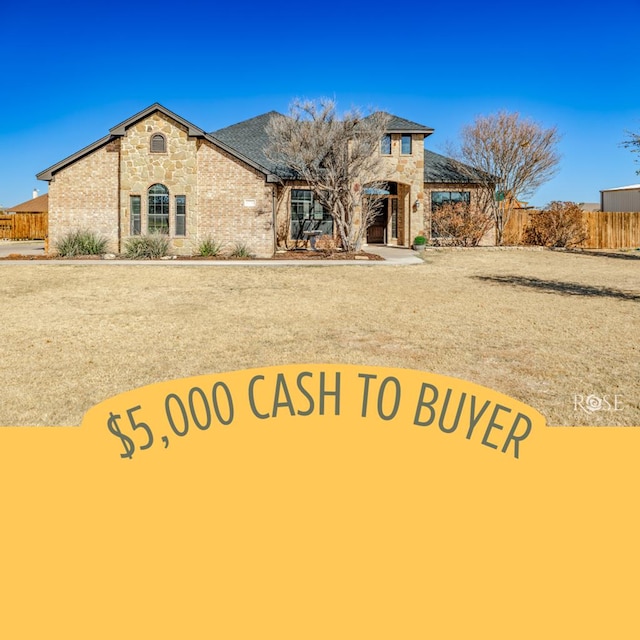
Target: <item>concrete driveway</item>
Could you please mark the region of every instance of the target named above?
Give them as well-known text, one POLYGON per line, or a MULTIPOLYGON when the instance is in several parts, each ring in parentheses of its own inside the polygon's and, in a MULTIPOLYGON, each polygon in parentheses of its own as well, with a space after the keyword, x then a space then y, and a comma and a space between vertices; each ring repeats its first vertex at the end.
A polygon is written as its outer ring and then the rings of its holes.
POLYGON ((30 255, 44 255, 44 241, 14 241, 0 240, 0 257, 5 257, 11 254, 30 255))

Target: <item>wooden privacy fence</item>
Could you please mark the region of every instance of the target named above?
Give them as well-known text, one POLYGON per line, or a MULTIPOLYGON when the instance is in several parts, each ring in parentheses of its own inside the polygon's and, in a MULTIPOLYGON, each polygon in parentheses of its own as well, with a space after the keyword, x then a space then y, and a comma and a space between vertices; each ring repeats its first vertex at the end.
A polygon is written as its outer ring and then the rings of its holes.
POLYGON ((589 212, 585 214, 589 236, 588 241, 583 244, 584 248, 623 248, 640 247, 640 212, 589 212))
MULTIPOLYGON (((583 218, 586 222, 588 233, 588 239, 579 246, 586 249, 616 249, 640 247, 640 212, 583 212, 583 218)), ((505 244, 523 244, 523 236, 529 222, 530 215, 537 211, 529 210, 514 210, 505 228, 505 244)))
POLYGON ((46 240, 48 227, 47 221, 48 217, 48 213, 18 213, 9 215, 0 215, 0 239, 13 240, 46 240))

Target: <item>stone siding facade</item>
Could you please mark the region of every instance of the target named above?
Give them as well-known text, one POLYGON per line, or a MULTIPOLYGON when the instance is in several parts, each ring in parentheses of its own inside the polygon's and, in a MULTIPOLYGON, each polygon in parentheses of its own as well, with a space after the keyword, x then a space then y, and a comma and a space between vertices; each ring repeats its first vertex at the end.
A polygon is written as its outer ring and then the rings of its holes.
MULTIPOLYGON (((382 155, 385 179, 398 183, 399 215, 401 219, 398 226, 403 231, 398 233, 399 238, 390 242, 403 246, 411 246, 414 237, 425 230, 424 203, 424 134, 413 133, 411 154, 402 154, 401 141, 402 134, 393 133, 391 137, 391 155, 382 155)), ((390 222, 387 236, 391 238, 390 222)))
POLYGON ((197 139, 188 136, 186 128, 158 111, 127 129, 126 133, 121 139, 120 184, 121 232, 123 239, 131 235, 130 196, 140 196, 141 208, 141 234, 147 234, 148 189, 155 184, 163 184, 169 190, 169 235, 172 251, 176 253, 191 253, 192 243, 190 231, 197 228, 197 212, 195 207, 197 188, 197 139), (177 195, 186 196, 186 237, 176 237, 175 212, 176 208, 175 199, 177 195), (151 152, 151 136, 161 133, 166 143, 166 152, 151 152))

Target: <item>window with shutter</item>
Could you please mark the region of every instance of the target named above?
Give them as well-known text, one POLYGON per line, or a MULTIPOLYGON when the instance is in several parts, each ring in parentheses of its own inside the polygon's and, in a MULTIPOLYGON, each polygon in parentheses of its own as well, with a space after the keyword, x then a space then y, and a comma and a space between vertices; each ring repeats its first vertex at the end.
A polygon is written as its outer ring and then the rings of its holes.
POLYGON ((154 134, 151 138, 151 153, 162 153, 166 152, 166 140, 162 134, 154 134))

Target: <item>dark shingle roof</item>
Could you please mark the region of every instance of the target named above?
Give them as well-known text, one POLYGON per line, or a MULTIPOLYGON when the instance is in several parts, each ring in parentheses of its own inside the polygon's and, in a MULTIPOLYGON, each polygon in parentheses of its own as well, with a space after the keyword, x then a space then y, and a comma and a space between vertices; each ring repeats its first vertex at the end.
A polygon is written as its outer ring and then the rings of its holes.
POLYGON ((424 183, 473 183, 482 182, 484 178, 482 174, 471 167, 455 160, 425 149, 424 154, 424 183))
MULTIPOLYGON (((276 179, 274 174, 287 178, 295 177, 269 159, 264 152, 270 142, 267 132, 267 125, 272 118, 283 114, 272 111, 218 130, 209 134, 156 103, 111 129, 108 135, 37 175, 41 180, 51 180, 54 173, 119 136, 124 135, 126 128, 154 111, 159 111, 183 124, 187 128, 189 135, 206 138, 251 165, 267 174, 268 182, 276 179)), ((442 156, 426 149, 424 154, 424 181, 428 183, 472 183, 482 181, 482 175, 470 167, 452 159, 442 156)), ((432 133, 433 129, 388 113, 389 118, 388 133, 423 133, 426 137, 432 133)))
MULTIPOLYGON (((270 143, 266 128, 272 117, 283 115, 275 111, 269 112, 213 132, 209 135, 245 156, 268 171, 284 177, 294 177, 286 173, 283 167, 279 167, 265 155, 264 151, 270 143)), ((389 121, 387 129, 390 133, 424 133, 426 137, 432 133, 433 129, 388 113, 389 121)))
POLYGON ((433 133, 434 129, 394 115, 386 112, 382 112, 389 116, 389 121, 387 127, 387 133, 423 133, 427 136, 433 133))
POLYGON ((266 128, 269 122, 274 116, 282 116, 277 111, 272 111, 210 133, 209 135, 242 154, 270 172, 276 172, 276 167, 272 161, 267 158, 264 151, 270 143, 266 128))

